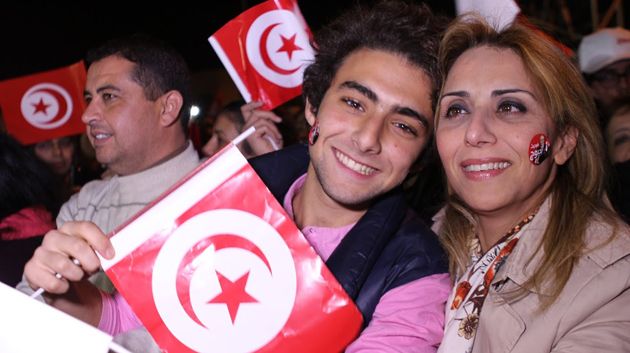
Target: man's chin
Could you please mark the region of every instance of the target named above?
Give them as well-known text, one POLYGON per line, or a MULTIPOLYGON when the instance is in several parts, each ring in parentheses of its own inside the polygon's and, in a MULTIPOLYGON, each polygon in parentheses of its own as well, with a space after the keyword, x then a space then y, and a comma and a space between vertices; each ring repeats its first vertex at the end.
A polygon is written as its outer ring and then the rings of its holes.
POLYGON ((369 194, 365 194, 363 195, 355 193, 349 193, 346 192, 334 194, 330 193, 327 195, 333 199, 333 200, 347 209, 356 211, 367 210, 373 202, 375 197, 379 195, 369 194))

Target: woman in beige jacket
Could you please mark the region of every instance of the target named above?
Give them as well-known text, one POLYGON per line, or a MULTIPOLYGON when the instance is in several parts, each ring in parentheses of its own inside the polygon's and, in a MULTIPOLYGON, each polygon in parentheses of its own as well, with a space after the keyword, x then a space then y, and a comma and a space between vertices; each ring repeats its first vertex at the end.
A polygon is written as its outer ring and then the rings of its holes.
POLYGON ((593 102, 579 72, 562 51, 542 35, 518 23, 498 32, 477 17, 470 16, 453 22, 441 43, 440 62, 445 78, 438 103, 436 126, 437 147, 445 169, 450 193, 448 205, 437 215, 435 227, 449 253, 454 288, 447 304, 445 334, 439 352, 630 352, 630 230, 611 210, 605 199, 605 154, 593 102))

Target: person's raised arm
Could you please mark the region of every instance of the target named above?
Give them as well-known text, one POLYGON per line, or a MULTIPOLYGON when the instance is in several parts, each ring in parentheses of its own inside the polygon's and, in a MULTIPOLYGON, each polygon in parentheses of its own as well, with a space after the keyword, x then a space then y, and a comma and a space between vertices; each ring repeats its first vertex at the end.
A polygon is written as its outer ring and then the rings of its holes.
POLYGON ((277 150, 283 147, 283 139, 276 124, 283 120, 271 111, 259 109, 263 104, 262 102, 254 101, 241 106, 241 111, 245 121, 242 131, 246 131, 249 127, 254 126, 256 131, 246 140, 250 146, 253 152, 252 157, 277 150))

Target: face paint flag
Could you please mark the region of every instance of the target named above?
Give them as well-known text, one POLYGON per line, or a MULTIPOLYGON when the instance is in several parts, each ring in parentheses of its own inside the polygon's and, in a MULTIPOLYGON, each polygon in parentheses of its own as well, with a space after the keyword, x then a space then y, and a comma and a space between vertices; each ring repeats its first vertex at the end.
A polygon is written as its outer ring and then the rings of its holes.
POLYGON ((0 106, 7 130, 13 136, 25 145, 84 132, 85 126, 80 119, 85 106, 83 99, 83 94, 86 78, 86 70, 82 61, 66 67, 0 82, 0 106))
POLYGON ((164 352, 339 352, 356 337, 362 322, 361 314, 283 209, 234 145, 230 144, 194 171, 120 229, 111 238, 116 254, 113 260, 103 260, 103 268, 164 352))
POLYGON ((300 94, 304 68, 314 59, 314 52, 310 44, 311 33, 295 1, 289 0, 268 0, 246 11, 225 25, 210 37, 209 41, 247 103, 253 100, 263 101, 266 109, 271 109, 300 94))

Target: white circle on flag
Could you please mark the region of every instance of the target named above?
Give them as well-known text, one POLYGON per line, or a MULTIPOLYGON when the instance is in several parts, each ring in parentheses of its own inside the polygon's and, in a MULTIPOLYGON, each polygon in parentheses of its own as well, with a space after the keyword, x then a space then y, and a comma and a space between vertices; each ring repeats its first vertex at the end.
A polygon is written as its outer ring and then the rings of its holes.
POLYGON ((297 284, 295 265, 290 250, 277 230, 262 219, 248 212, 232 209, 220 209, 200 213, 179 226, 164 243, 155 260, 152 277, 153 298, 160 317, 173 335, 183 344, 193 350, 201 352, 234 353, 255 351, 271 341, 283 328, 292 312, 295 300, 297 284), (224 281, 245 283, 244 293, 253 299, 233 305, 231 314, 229 300, 218 300, 226 289, 221 286, 219 276, 224 276, 224 281), (222 237, 223 243, 232 245, 216 247, 212 245, 203 250, 195 249, 200 253, 188 264, 182 262, 201 241, 222 237), (181 284, 184 278, 189 278, 186 289, 189 296, 184 301, 189 301, 189 311, 185 308, 176 287, 181 284), (187 271, 195 271, 191 274, 179 272, 182 264, 187 271))
POLYGON ((259 74, 276 85, 287 88, 297 87, 302 83, 304 70, 314 58, 314 52, 309 42, 309 37, 302 24, 291 11, 280 9, 267 12, 257 18, 249 28, 246 38, 246 51, 250 62, 259 74))
POLYGON ((40 83, 30 88, 22 97, 20 106, 22 114, 28 123, 40 129, 54 129, 66 123, 71 116, 73 109, 73 103, 71 97, 63 87, 53 83, 40 83))

